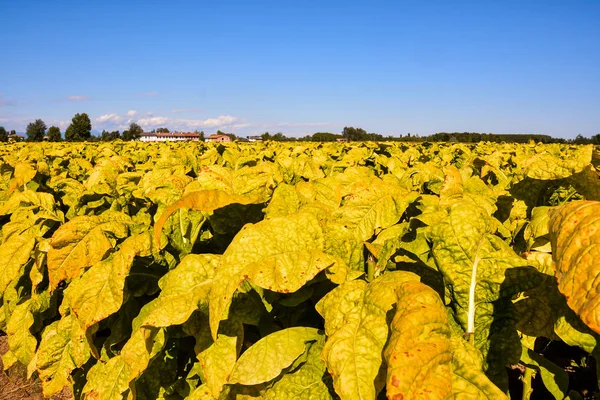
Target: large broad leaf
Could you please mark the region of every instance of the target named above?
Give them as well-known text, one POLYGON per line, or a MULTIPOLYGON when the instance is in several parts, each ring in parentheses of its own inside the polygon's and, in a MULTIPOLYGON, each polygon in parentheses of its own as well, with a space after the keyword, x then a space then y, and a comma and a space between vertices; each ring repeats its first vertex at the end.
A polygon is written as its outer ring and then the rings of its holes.
MULTIPOLYGON (((34 325, 37 321, 39 325, 40 314, 49 309, 52 303, 52 299, 47 291, 34 298, 29 299, 16 306, 10 316, 7 322, 6 331, 10 353, 15 356, 18 361, 26 367, 34 358, 37 345, 37 340, 33 333, 35 333, 34 325)), ((7 364, 4 368, 8 368, 7 364)))
POLYGON ((106 363, 99 363, 90 370, 84 392, 105 399, 120 399, 125 390, 134 388, 134 382, 148 366, 149 362, 161 351, 164 345, 164 330, 158 328, 182 324, 186 321, 195 310, 202 307, 206 308, 211 279, 216 268, 219 256, 208 254, 204 255, 188 255, 176 268, 165 275, 160 281, 161 291, 158 297, 143 307, 139 314, 133 322, 133 333, 118 356, 112 358, 106 363))
POLYGON ((521 360, 527 368, 530 368, 539 373, 546 388, 554 397, 555 399, 560 400, 566 397, 569 384, 569 375, 565 370, 544 357, 533 350, 535 341, 535 337, 524 336, 522 339, 523 349, 521 360))
POLYGON ((410 192, 398 185, 378 179, 373 179, 369 186, 360 190, 346 198, 341 208, 335 211, 334 215, 338 221, 356 232, 358 237, 363 240, 367 240, 375 233, 376 229, 387 228, 397 223, 408 206, 413 201, 418 197, 418 193, 414 192, 410 192))
POLYGON ((263 396, 265 400, 294 399, 329 400, 333 398, 327 386, 323 381, 326 370, 325 364, 320 358, 325 338, 321 337, 317 342, 310 344, 305 361, 295 370, 287 372, 268 389, 265 392, 263 396))
POLYGON ((543 180, 554 180, 566 178, 576 173, 581 172, 584 168, 590 164, 592 158, 593 146, 583 146, 573 152, 564 158, 559 158, 547 152, 534 155, 525 160, 522 166, 528 178, 543 180))
POLYGON ((35 246, 36 241, 34 237, 24 236, 14 236, 9 240, 0 245, 0 297, 3 296, 4 292, 10 283, 21 275, 21 271, 24 265, 28 261, 35 246))
POLYGON ((161 215, 154 227, 155 241, 159 243, 160 235, 163 226, 169 217, 176 211, 181 208, 186 207, 196 211, 209 212, 219 209, 232 204, 254 204, 262 202, 246 196, 233 194, 220 190, 202 190, 187 194, 183 198, 169 206, 161 215))
POLYGON ((54 290, 62 280, 71 279, 79 275, 82 269, 102 260, 110 249, 114 247, 116 238, 126 237, 128 233, 128 227, 132 222, 130 217, 124 214, 115 212, 106 212, 99 216, 84 216, 76 217, 60 227, 54 234, 50 242, 51 248, 48 253, 48 271, 50 283, 50 289, 54 290))
POLYGON ((42 385, 44 396, 49 397, 59 392, 66 386, 73 383, 71 374, 73 370, 82 366, 90 357, 90 350, 86 340, 85 333, 81 328, 78 322, 72 315, 68 315, 60 320, 53 323, 44 330, 42 337, 36 356, 36 365, 42 385))
POLYGON ((163 277, 159 283, 161 290, 159 296, 144 307, 134 322, 134 330, 144 326, 153 327, 165 327, 182 324, 189 319, 193 312, 200 308, 206 311, 212 281, 217 269, 220 257, 219 255, 204 254, 200 255, 187 255, 178 266, 163 277))
POLYGON ((597 281, 600 277, 600 202, 590 201, 577 201, 550 211, 550 220, 549 225, 553 256, 556 266, 556 274, 559 289, 565 297, 570 308, 576 312, 584 323, 597 333, 600 333, 600 295, 596 289, 597 281))
POLYGON ((33 179, 38 171, 27 162, 18 162, 15 166, 13 174, 13 178, 11 182, 10 186, 7 192, 9 194, 16 190, 18 188, 25 185, 33 179))
POLYGON ((218 398, 223 388, 223 385, 226 384, 236 363, 237 355, 237 347, 238 337, 223 334, 219 334, 216 341, 198 356, 207 385, 214 397, 218 398))
POLYGON ((590 164, 580 172, 575 174, 568 178, 568 182, 580 193, 584 196, 586 200, 591 200, 600 201, 600 175, 595 167, 590 164))
POLYGON ((280 375, 283 369, 289 366, 301 355, 305 352, 307 342, 316 341, 320 336, 317 329, 313 328, 299 327, 294 327, 275 332, 261 339, 244 352, 236 363, 231 373, 228 384, 255 385, 270 381, 280 375))
POLYGON ((419 282, 407 282, 400 285, 397 290, 397 305, 395 315, 390 326, 391 334, 384 353, 387 364, 387 383, 386 387, 388 399, 409 399, 413 398, 446 399, 454 398, 452 391, 452 379, 451 366, 452 358, 450 337, 451 333, 445 308, 438 294, 431 288, 419 282))
POLYGON ((106 362, 100 361, 91 368, 87 375, 87 381, 82 391, 85 398, 109 400, 122 400, 127 391, 135 390, 134 382, 148 366, 151 360, 159 354, 165 343, 164 330, 155 328, 142 328, 133 333, 131 337, 124 346, 119 355, 110 359, 106 362))
POLYGON ((306 213, 300 213, 289 216, 265 220, 253 225, 246 225, 235 237, 221 258, 210 294, 210 324, 213 337, 216 338, 219 322, 225 317, 236 289, 246 279, 263 288, 282 293, 291 293, 299 289, 321 271, 335 264, 337 259, 323 253, 325 240, 319 221, 313 215, 306 213))
POLYGON ((452 206, 447 217, 432 227, 429 235, 432 242, 432 250, 436 265, 444 276, 446 284, 456 305, 457 318, 468 334, 474 335, 477 346, 481 347, 488 337, 490 325, 494 318, 491 303, 501 298, 507 298, 534 285, 538 282, 533 280, 537 273, 526 260, 518 256, 503 240, 492 234, 494 226, 486 212, 470 203, 461 201, 452 206), (476 330, 476 325, 481 327, 481 331, 476 330))
POLYGON ((496 386, 488 379, 482 370, 483 362, 480 354, 475 347, 466 341, 460 336, 453 336, 452 341, 452 388, 455 400, 508 400, 508 397, 496 386))
POLYGON ((135 257, 139 254, 148 255, 152 245, 150 232, 131 236, 124 241, 119 250, 108 258, 95 264, 82 275, 80 279, 73 282, 66 293, 71 310, 75 315, 85 331, 93 325, 118 311, 123 305, 125 282, 135 257))
POLYGON ((337 394, 343 399, 375 399, 377 392, 382 387, 376 387, 376 380, 382 364, 382 352, 388 336, 388 328, 386 314, 396 302, 395 289, 406 281, 418 281, 418 276, 408 272, 399 272, 386 273, 369 284, 363 281, 348 281, 331 291, 317 303, 316 309, 324 317, 327 341, 323 350, 322 357, 334 379, 334 386, 337 394))
POLYGON ((258 199, 260 203, 266 201, 270 196, 274 186, 273 177, 274 169, 272 164, 262 162, 255 166, 247 166, 234 170, 216 165, 211 165, 203 167, 199 173, 197 181, 190 185, 189 190, 186 187, 186 193, 190 190, 218 190, 223 191, 232 195, 237 195, 249 198, 258 199))

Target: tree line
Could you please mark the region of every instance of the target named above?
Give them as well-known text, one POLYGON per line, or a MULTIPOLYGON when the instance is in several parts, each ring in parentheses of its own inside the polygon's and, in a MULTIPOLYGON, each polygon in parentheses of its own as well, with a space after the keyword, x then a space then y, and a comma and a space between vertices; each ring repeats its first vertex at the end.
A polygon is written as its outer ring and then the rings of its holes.
MULTIPOLYGON (((139 139, 143 133, 143 129, 137 123, 131 123, 128 129, 122 132, 116 131, 108 132, 103 130, 102 135, 98 137, 91 134, 92 126, 89 116, 85 113, 77 113, 72 119, 70 124, 64 132, 64 140, 69 142, 94 141, 109 141, 119 139, 128 141, 139 139)), ((46 140, 52 142, 58 142, 63 140, 63 137, 59 127, 55 126, 47 127, 46 123, 41 119, 37 119, 26 126, 27 141, 34 142, 40 142, 46 140)), ((7 132, 5 128, 0 126, 0 142, 7 142, 10 135, 16 135, 16 131, 7 132)))
MULTIPOLYGON (((474 143, 484 141, 490 142, 527 143, 531 141, 545 143, 600 144, 600 133, 588 138, 579 134, 573 139, 554 138, 548 135, 538 134, 503 134, 468 132, 443 132, 422 136, 409 134, 396 136, 386 136, 376 133, 369 133, 362 128, 344 127, 341 133, 319 132, 299 138, 285 136, 281 131, 273 135, 268 132, 258 135, 264 141, 309 141, 316 142, 353 141, 391 141, 414 142, 451 142, 474 143)), ((65 131, 64 140, 72 142, 85 141, 111 141, 120 139, 126 141, 138 140, 144 131, 137 123, 131 123, 128 128, 122 132, 117 130, 109 131, 103 130, 100 136, 91 135, 92 126, 89 116, 85 113, 77 113, 65 131)), ((45 140, 55 142, 63 140, 60 129, 55 126, 47 127, 43 120, 38 119, 28 124, 26 129, 27 141, 38 142, 45 140)), ((7 142, 9 135, 17 135, 14 130, 8 132, 5 128, 0 126, 0 142, 7 142)), ((169 128, 161 127, 150 131, 154 133, 170 133, 169 128)), ((231 133, 225 133, 219 130, 217 134, 227 135, 233 140, 244 140, 231 133)), ((195 131, 199 134, 200 141, 204 141, 204 132, 195 131)))
POLYGON ((589 138, 579 135, 573 139, 555 138, 549 135, 537 134, 501 134, 469 132, 443 132, 422 136, 409 133, 405 135, 393 136, 385 136, 375 133, 367 133, 363 128, 345 127, 340 134, 328 132, 319 132, 299 138, 287 137, 282 132, 272 135, 267 132, 261 135, 262 140, 285 141, 304 141, 333 142, 338 140, 351 141, 390 141, 413 142, 451 142, 474 143, 483 141, 499 143, 503 142, 510 143, 528 143, 532 141, 540 143, 561 143, 584 144, 595 144, 600 145, 600 134, 596 134, 589 138))

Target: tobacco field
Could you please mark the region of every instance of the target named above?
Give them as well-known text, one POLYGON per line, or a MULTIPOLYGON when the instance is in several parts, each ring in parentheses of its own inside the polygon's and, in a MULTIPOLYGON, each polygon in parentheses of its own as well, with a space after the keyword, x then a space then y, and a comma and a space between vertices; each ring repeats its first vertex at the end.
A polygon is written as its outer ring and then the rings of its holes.
POLYGON ((590 399, 597 395, 596 359, 600 351, 600 156, 592 145, 389 143, 164 143, 114 142, 110 144, 82 143, 19 143, 0 146, 0 331, 7 336, 9 350, 3 357, 4 368, 25 367, 29 378, 40 380, 46 397, 70 386, 76 399, 186 399, 190 400, 243 399, 372 400, 553 398, 590 399), (562 357, 553 357, 551 349, 562 349, 562 357))

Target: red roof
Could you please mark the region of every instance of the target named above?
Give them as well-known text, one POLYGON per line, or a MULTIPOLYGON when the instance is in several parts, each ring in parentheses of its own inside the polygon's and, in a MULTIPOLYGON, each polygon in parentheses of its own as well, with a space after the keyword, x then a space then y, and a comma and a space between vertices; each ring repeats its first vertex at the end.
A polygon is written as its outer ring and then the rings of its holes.
POLYGON ((189 137, 194 138, 199 137, 199 133, 183 132, 175 133, 177 132, 169 133, 155 133, 145 132, 141 135, 144 136, 151 136, 168 138, 171 137, 189 137))

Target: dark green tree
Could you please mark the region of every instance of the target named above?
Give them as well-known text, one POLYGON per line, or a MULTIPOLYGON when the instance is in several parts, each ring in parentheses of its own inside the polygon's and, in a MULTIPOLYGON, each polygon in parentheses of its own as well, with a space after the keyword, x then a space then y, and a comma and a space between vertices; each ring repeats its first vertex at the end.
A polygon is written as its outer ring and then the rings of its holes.
POLYGON ((350 141, 357 141, 366 140, 367 138, 367 133, 364 129, 360 128, 349 127, 345 127, 342 132, 342 136, 350 141))
POLYGON ((160 133, 168 133, 170 132, 168 128, 161 127, 155 130, 157 131, 155 132, 160 133))
POLYGON ((195 133, 199 134, 199 141, 200 141, 204 142, 205 140, 205 135, 204 131, 200 131, 196 130, 195 133))
POLYGON ((8 133, 4 127, 0 126, 0 142, 7 142, 8 140, 8 133))
POLYGON ((61 135, 60 129, 59 128, 55 126, 51 126, 48 130, 48 141, 53 142, 58 142, 62 140, 61 135))
POLYGON ((47 128, 46 124, 40 119, 38 119, 33 122, 28 124, 26 129, 26 133, 28 137, 27 141, 38 142, 42 142, 47 128))
POLYGON ((110 132, 103 130, 101 136, 101 140, 104 141, 111 141, 116 140, 121 138, 120 132, 118 130, 110 132))
POLYGON ((85 113, 77 114, 72 118, 72 122, 66 130, 65 133, 65 140, 72 142, 85 141, 91 139, 91 131, 92 127, 91 122, 89 116, 85 113))
POLYGON ((123 140, 129 141, 136 140, 140 138, 143 132, 143 129, 139 125, 135 123, 131 123, 128 130, 124 131, 122 136, 123 140))
POLYGON ((269 132, 266 132, 262 134, 261 137, 263 141, 272 140, 272 137, 269 132))
POLYGON ((336 139, 341 137, 340 135, 332 134, 334 133, 324 132, 317 132, 312 135, 312 141, 325 142, 332 142, 336 141, 336 139))

